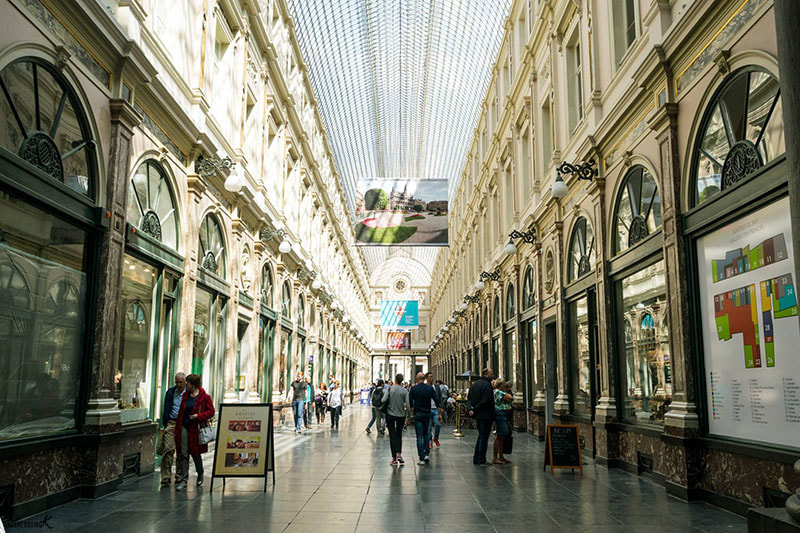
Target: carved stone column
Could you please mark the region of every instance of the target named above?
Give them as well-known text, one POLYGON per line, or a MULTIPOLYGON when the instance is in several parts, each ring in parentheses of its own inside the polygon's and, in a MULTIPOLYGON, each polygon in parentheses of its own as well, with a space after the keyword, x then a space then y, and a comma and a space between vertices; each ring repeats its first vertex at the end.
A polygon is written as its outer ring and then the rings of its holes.
POLYGON ((558 416, 569 414, 569 398, 568 394, 569 386, 568 368, 566 359, 567 355, 568 337, 566 311, 567 307, 564 298, 564 264, 565 252, 563 230, 563 219, 560 204, 556 201, 554 207, 557 211, 557 220, 555 224, 556 240, 555 253, 557 266, 555 279, 557 296, 556 300, 557 330, 557 350, 558 370, 557 374, 558 392, 554 404, 553 415, 558 416))
POLYGON ((666 290, 669 308, 669 340, 672 370, 672 401, 666 414, 664 431, 671 460, 665 462, 667 492, 686 498, 700 479, 700 453, 693 439, 697 437, 699 424, 696 408, 695 376, 690 335, 691 328, 688 321, 690 300, 688 281, 690 277, 689 253, 682 235, 680 166, 677 131, 677 104, 668 103, 651 117, 650 126, 657 134, 660 158, 660 172, 662 184, 662 218, 664 259, 666 271, 666 290))
MULTIPOLYGON (((123 264, 125 244, 125 226, 128 183, 133 129, 141 122, 141 117, 125 100, 110 100, 109 105, 111 116, 111 126, 105 203, 110 213, 111 220, 108 232, 102 236, 98 282, 97 313, 91 370, 90 392, 83 428, 85 433, 98 436, 118 434, 121 430, 121 413, 113 396, 120 321, 120 308, 123 264)), ((88 487, 85 496, 99 496, 116 489, 122 468, 123 447, 121 438, 99 438, 91 445, 87 445, 84 464, 84 485, 88 487)))

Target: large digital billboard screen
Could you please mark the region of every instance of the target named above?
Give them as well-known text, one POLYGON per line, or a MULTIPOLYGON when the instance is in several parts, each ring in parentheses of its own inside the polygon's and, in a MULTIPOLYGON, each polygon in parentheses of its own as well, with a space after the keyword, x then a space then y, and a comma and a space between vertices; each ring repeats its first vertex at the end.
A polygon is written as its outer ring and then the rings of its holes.
POLYGON ((385 329, 399 330, 402 329, 415 329, 419 327, 419 322, 418 301, 414 300, 381 300, 381 327, 385 329))
POLYGON ((448 242, 448 181, 440 179, 361 179, 356 182, 356 207, 355 226, 356 242, 360 245, 388 246, 397 244, 446 246, 448 242))

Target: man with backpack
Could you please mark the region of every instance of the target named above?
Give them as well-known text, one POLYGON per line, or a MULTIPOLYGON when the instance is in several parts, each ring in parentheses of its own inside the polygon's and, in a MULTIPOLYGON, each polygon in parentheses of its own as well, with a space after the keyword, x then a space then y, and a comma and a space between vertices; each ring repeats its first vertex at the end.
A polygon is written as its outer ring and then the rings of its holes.
POLYGON ((371 434, 371 428, 377 419, 377 426, 379 434, 383 434, 385 432, 383 414, 380 408, 384 392, 384 384, 383 380, 378 380, 377 385, 371 390, 371 396, 372 416, 366 428, 366 433, 371 434))

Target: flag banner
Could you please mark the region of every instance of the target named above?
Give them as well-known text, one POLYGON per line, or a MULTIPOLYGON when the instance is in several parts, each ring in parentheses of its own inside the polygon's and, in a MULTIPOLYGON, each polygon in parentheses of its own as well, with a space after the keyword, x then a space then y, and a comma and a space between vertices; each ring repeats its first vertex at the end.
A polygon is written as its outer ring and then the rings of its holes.
POLYGON ((417 329, 419 326, 419 321, 418 300, 382 300, 380 305, 381 309, 381 328, 394 330, 403 329, 417 329))

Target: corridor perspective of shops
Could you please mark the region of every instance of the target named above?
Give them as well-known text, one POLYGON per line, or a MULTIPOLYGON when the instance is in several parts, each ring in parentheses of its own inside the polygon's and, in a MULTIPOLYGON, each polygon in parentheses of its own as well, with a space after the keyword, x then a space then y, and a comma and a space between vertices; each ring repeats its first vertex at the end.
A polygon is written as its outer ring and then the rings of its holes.
POLYGON ((7 530, 42 528, 60 531, 223 531, 243 528, 273 531, 800 531, 800 321, 795 287, 800 261, 800 181, 788 171, 800 167, 800 1, 781 0, 0 0, 0 519, 7 530))

